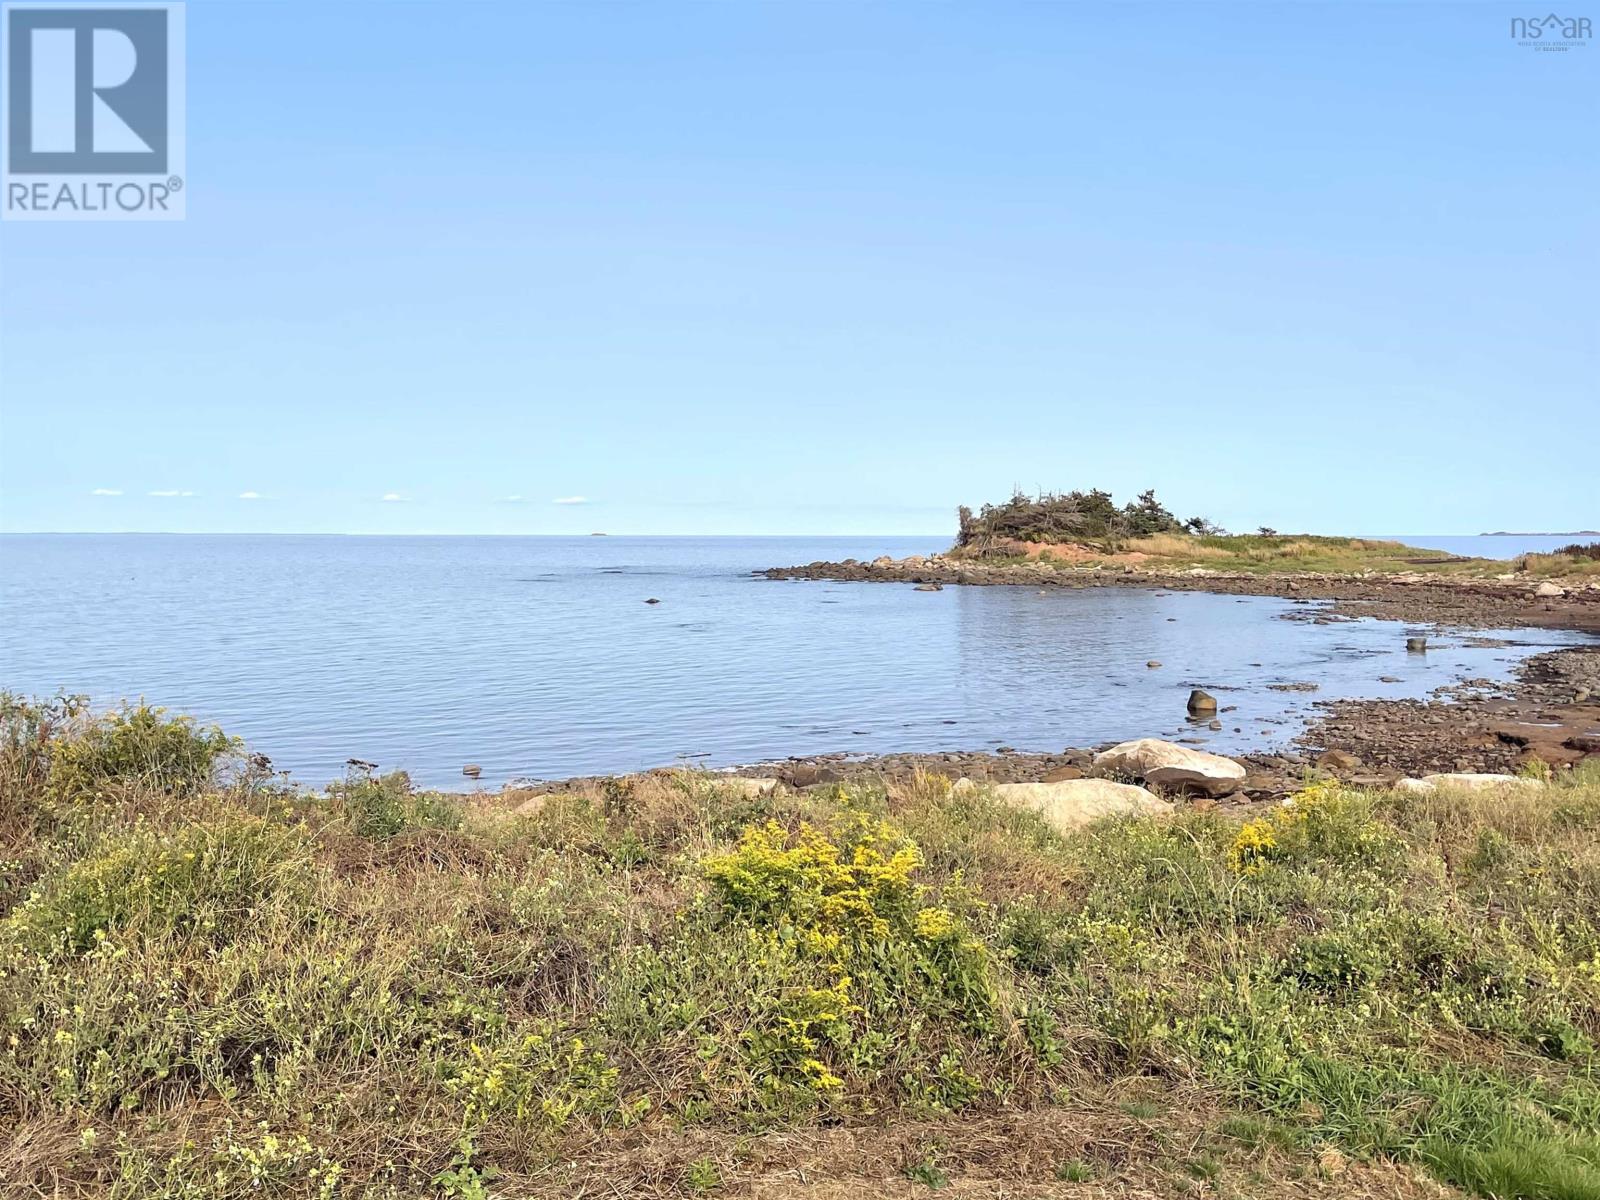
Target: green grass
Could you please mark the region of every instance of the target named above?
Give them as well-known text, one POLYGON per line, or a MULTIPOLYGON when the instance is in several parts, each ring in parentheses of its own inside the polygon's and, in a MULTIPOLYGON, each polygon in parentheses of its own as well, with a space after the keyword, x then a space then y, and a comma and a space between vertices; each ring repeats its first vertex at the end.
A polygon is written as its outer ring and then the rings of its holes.
POLYGON ((1194 537, 1168 534, 1130 541, 1124 547, 1125 552, 1147 554, 1158 560, 1171 560, 1174 566, 1263 573, 1286 571, 1339 573, 1380 572, 1419 572, 1453 574, 1478 573, 1508 569, 1510 565, 1458 558, 1446 553, 1382 540, 1304 535, 1223 535, 1194 537))
POLYGON ((228 1198, 563 1195, 603 1177, 631 1194, 737 1194, 770 1157, 812 1138, 808 1173, 851 1170, 829 1131, 908 1130, 860 1194, 956 1184, 1014 1143, 1021 1182, 1283 1196, 1334 1167, 1356 1173, 1392 1161, 1483 1197, 1600 1197, 1600 772, 1569 772, 1533 796, 1451 798, 1310 788, 1292 806, 1242 824, 1213 812, 1097 825, 1067 840, 981 792, 953 794, 943 779, 741 799, 702 774, 643 778, 545 798, 532 812, 415 791, 402 776, 353 776, 316 795, 288 791, 244 768, 222 736, 139 709, 104 717, 6 699, 0 715, 0 1131, 0 1172, 25 1195, 228 1198), (1105 1136, 1069 1140, 1098 1121, 1105 1136), (1063 1134, 1047 1114, 1073 1112, 1063 1134))

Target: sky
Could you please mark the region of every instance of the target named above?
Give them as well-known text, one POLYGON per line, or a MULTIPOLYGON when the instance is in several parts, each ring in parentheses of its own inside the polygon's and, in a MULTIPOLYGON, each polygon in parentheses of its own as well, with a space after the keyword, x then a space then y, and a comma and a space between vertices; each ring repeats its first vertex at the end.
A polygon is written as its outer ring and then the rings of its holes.
POLYGON ((1563 54, 1530 52, 1508 35, 1517 8, 1491 4, 268 3, 192 0, 187 9, 187 221, 167 223, 0 223, 0 529, 14 531, 236 531, 418 533, 951 533, 955 507, 1041 489, 1155 490, 1179 516, 1324 534, 1593 529, 1600 520, 1600 210, 1600 40, 1563 54))

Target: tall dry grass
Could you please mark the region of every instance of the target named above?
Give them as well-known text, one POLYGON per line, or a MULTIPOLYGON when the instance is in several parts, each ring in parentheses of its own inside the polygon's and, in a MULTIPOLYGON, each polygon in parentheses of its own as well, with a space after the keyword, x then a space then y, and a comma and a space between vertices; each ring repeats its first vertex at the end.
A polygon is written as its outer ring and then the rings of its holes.
POLYGON ((1233 1195, 1300 1195, 1316 1179, 1366 1186, 1361 1162, 1402 1163, 1484 1196, 1592 1196, 1600 1162, 1600 772, 1572 772, 1524 797, 1414 797, 1313 785, 1270 819, 1189 810, 1170 820, 1112 821, 1063 838, 1034 816, 927 774, 903 788, 861 783, 790 794, 696 773, 649 775, 502 802, 417 792, 404 777, 354 774, 315 794, 228 768, 211 734, 151 713, 66 720, 11 700, 0 778, 22 784, 0 894, 0 1166, 16 1195, 191 1198, 485 1196, 735 1193, 764 1179, 757 1146, 784 1170, 840 1171, 840 1153, 798 1152, 844 1130, 892 1161, 852 1160, 840 1190, 880 1196, 945 1181, 1045 1195, 1064 1183, 1166 1194, 1203 1185, 1233 1195), (1057 1107, 1104 1136, 1063 1138, 1057 1107))

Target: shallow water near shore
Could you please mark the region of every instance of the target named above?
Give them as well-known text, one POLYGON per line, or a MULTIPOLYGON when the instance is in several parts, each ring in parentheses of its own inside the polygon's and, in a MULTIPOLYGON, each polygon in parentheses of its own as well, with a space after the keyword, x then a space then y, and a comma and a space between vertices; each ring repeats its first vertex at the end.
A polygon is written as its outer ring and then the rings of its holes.
POLYGON ((462 788, 462 764, 482 764, 482 783, 626 771, 683 761, 717 767, 792 755, 1012 748, 1045 752, 1138 736, 1193 737, 1224 753, 1286 744, 1320 699, 1420 696, 1463 678, 1504 679, 1529 652, 1584 641, 1580 635, 1538 630, 1432 636, 1427 654, 1405 653, 1405 625, 1367 620, 1315 625, 1316 606, 1279 599, 1121 589, 952 588, 921 594, 904 585, 774 582, 749 573, 777 564, 937 552, 944 538, 339 537, 28 535, 0 538, 0 687, 26 693, 83 692, 101 704, 140 697, 224 726, 304 784, 325 784, 353 757, 409 771, 421 786, 462 788), (1226 708, 1216 733, 1184 719, 1190 687, 1207 687, 1226 708), (1316 684, 1315 691, 1277 691, 1273 685, 1316 684))

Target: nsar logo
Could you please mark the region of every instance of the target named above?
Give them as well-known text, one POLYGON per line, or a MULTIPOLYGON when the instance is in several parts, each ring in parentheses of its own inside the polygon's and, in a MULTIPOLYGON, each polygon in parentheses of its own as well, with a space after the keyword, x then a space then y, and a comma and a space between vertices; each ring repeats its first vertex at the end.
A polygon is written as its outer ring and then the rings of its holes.
POLYGON ((1513 18, 1510 23, 1510 37, 1522 46, 1541 51, 1566 51, 1584 46, 1592 35, 1591 20, 1586 17, 1564 17, 1551 13, 1541 17, 1513 18))

